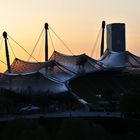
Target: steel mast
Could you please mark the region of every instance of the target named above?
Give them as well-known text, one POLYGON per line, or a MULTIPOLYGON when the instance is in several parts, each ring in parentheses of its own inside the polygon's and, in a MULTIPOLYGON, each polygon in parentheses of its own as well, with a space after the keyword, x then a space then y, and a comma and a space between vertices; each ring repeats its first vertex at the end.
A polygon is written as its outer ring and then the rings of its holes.
POLYGON ((7 63, 8 73, 11 73, 10 62, 9 52, 8 48, 7 39, 8 41, 7 35, 7 31, 6 33, 4 30, 3 35, 5 42, 5 47, 6 57, 7 63))
POLYGON ((101 45, 101 49, 100 56, 102 56, 104 52, 104 37, 105 25, 105 21, 102 21, 102 34, 101 45))
POLYGON ((48 61, 48 23, 45 23, 44 27, 45 29, 45 61, 48 61))

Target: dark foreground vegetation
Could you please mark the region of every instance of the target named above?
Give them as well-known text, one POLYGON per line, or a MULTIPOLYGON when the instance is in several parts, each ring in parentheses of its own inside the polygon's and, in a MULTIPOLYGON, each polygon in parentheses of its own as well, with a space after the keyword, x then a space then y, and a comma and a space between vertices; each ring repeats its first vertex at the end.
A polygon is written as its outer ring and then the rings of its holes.
POLYGON ((129 117, 134 117, 138 119, 140 119, 140 75, 130 74, 131 73, 126 73, 119 71, 105 71, 101 72, 93 73, 92 74, 80 76, 78 78, 72 79, 69 83, 69 85, 74 93, 76 94, 90 103, 91 103, 92 107, 92 111, 98 110, 103 111, 111 111, 109 112, 117 111, 122 112, 123 115, 129 117))
POLYGON ((19 114, 20 109, 29 105, 33 105, 39 107, 40 109, 38 113, 43 113, 61 111, 67 111, 72 109, 73 108, 78 108, 78 109, 82 108, 82 107, 76 99, 74 99, 72 95, 68 92, 54 94, 48 91, 49 92, 39 92, 35 94, 30 90, 26 91, 21 91, 15 92, 10 90, 4 89, 0 89, 0 115, 13 114, 19 114))
MULTIPOLYGON (((140 77, 128 75, 126 74, 124 78, 121 73, 116 73, 116 75, 108 73, 103 73, 103 76, 100 72, 99 76, 98 74, 93 76, 90 75, 85 77, 81 77, 74 80, 69 84, 73 92, 90 103, 91 103, 91 111, 107 111, 105 112, 121 111, 123 116, 122 118, 92 117, 84 117, 76 118, 70 116, 66 118, 45 118, 41 117, 38 119, 19 119, 11 121, 0 121, 0 140, 140 140, 140 134, 139 132, 140 128, 140 89, 139 85, 140 77)), ((66 111, 78 109, 83 109, 83 106, 77 102, 69 92, 62 93, 58 94, 54 94, 49 92, 45 93, 40 93, 38 90, 38 94, 33 94, 32 90, 14 92, 9 90, 4 89, 0 89, 0 115, 3 116, 13 114, 20 114, 20 109, 30 104, 40 107, 39 113, 52 113, 58 111, 66 111), (53 109, 49 107, 53 105, 53 109)))
POLYGON ((139 127, 140 129, 140 123, 139 121, 135 121, 125 120, 113 118, 61 118, 56 118, 58 119, 53 118, 47 119, 41 118, 37 120, 19 120, 3 122, 0 123, 0 140, 139 140, 140 138, 139 127))

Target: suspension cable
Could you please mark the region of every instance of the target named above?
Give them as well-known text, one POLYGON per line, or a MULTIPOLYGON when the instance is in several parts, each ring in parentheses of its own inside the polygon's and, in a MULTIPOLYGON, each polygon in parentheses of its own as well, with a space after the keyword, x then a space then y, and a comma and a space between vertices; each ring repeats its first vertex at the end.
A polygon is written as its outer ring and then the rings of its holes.
POLYGON ((29 61, 35 50, 37 46, 37 45, 39 42, 44 30, 44 28, 43 28, 36 43, 35 44, 35 45, 30 55, 29 56, 28 61, 29 61))
POLYGON ((55 35, 61 42, 69 51, 73 56, 74 54, 70 49, 65 43, 56 33, 49 25, 49 28, 55 35))
POLYGON ((43 60, 43 52, 45 52, 45 47, 42 47, 40 56, 40 60, 43 60))
MULTIPOLYGON (((9 35, 7 36, 12 40, 22 49, 30 56, 30 53, 25 49, 23 48, 25 47, 23 47, 17 42, 9 35)), ((36 58, 31 55, 31 56, 35 61, 39 63, 36 58)))
POLYGON ((100 29, 97 36, 96 40, 93 46, 93 48, 91 52, 91 55, 90 56, 92 57, 95 50, 97 46, 98 41, 101 33, 101 27, 100 29))
POLYGON ((37 57, 40 62, 42 57, 43 52, 43 48, 45 48, 41 46, 43 46, 44 38, 43 36, 39 49, 38 57, 37 57))
MULTIPOLYGON (((0 51, 1 51, 3 43, 3 38, 0 45, 0 51)), ((7 65, 4 61, 0 60, 0 62, 4 64, 5 65, 7 65)), ((2 37, 1 35, 0 40, 2 37)))
POLYGON ((0 60, 0 62, 6 65, 7 65, 4 61, 0 60))
POLYGON ((55 51, 55 47, 53 41, 49 30, 48 29, 49 33, 48 31, 50 39, 54 52, 55 51))
POLYGON ((99 43, 98 41, 97 46, 94 51, 95 53, 95 57, 97 60, 98 56, 98 52, 100 47, 100 41, 99 43))
POLYGON ((0 45, 0 53, 2 48, 3 42, 3 38, 0 45))
POLYGON ((13 48, 10 43, 8 39, 8 43, 14 56, 16 58, 15 52, 14 52, 13 48))
POLYGON ((3 36, 2 34, 0 37, 0 40, 3 36))

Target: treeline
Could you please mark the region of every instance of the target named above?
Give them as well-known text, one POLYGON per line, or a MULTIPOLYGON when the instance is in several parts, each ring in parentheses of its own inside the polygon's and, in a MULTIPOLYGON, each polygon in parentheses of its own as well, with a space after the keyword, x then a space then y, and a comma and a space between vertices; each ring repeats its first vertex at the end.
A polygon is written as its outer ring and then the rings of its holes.
POLYGON ((0 125, 0 140, 52 140, 138 140, 140 139, 140 135, 139 131, 140 123, 136 121, 131 122, 123 120, 124 119, 111 119, 107 120, 103 118, 101 120, 97 120, 94 118, 49 118, 47 119, 41 118, 37 120, 18 120, 3 122, 0 125))
POLYGON ((120 110, 125 116, 130 117, 135 117, 140 118, 140 89, 132 89, 130 90, 121 97, 120 102, 120 110))
POLYGON ((67 110, 68 110, 74 107, 81 107, 78 102, 73 97, 69 92, 66 92, 55 94, 49 91, 45 92, 41 92, 39 91, 36 93, 32 92, 32 90, 31 89, 26 91, 21 91, 23 90, 16 92, 14 91, 1 88, 0 91, 0 112, 1 114, 10 113, 15 113, 22 107, 24 107, 30 104, 37 106, 39 106, 41 109, 41 111, 48 111, 48 107, 52 104, 58 107, 60 111, 67 110))

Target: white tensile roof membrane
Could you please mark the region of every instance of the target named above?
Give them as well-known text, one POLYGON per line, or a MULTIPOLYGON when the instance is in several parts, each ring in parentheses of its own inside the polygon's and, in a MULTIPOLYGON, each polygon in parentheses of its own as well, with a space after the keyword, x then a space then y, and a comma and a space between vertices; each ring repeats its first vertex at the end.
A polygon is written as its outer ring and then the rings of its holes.
POLYGON ((76 74, 70 71, 71 70, 66 69, 56 62, 55 61, 41 62, 30 62, 21 60, 16 58, 12 64, 11 67, 11 73, 14 74, 22 74, 26 73, 39 72, 43 74, 47 79, 47 77, 50 78, 55 79, 55 80, 60 82, 64 82, 69 79, 76 74))
POLYGON ((101 66, 98 61, 95 60, 89 57, 84 54, 75 56, 71 56, 62 54, 55 51, 48 62, 30 62, 21 60, 17 58, 14 61, 11 66, 11 74, 9 74, 6 70, 5 74, 1 74, 0 82, 0 86, 9 89, 17 91, 18 90, 26 90, 30 88, 34 90, 34 92, 40 91, 44 92, 45 91, 49 91, 54 93, 58 93, 67 91, 68 90, 65 84, 68 80, 75 76, 80 72, 90 72, 100 70, 101 66))
POLYGON ((30 62, 21 60, 16 58, 12 64, 11 67, 11 74, 8 74, 7 71, 3 74, 0 74, 0 85, 1 89, 3 87, 8 89, 17 90, 26 90, 30 88, 34 90, 34 92, 41 91, 46 92, 44 91, 49 91, 53 93, 57 93, 64 92, 68 90, 65 84, 66 82, 67 81, 76 76, 80 73, 87 73, 94 72, 99 70, 114 68, 122 68, 129 67, 135 68, 135 67, 139 68, 140 66, 140 57, 134 55, 127 51, 121 53, 113 52, 107 50, 104 54, 99 61, 96 60, 84 54, 80 55, 75 55, 71 56, 62 54, 58 52, 54 51, 49 61, 45 62, 30 62))
POLYGON ((47 91, 51 93, 59 93, 67 91, 65 84, 55 81, 45 77, 40 73, 38 72, 34 72, 36 73, 22 74, 0 74, 0 87, 3 88, 15 91, 24 91, 28 92, 30 90, 34 93, 39 94, 37 93, 43 92, 47 92, 47 91))
POLYGON ((70 55, 72 56, 62 54, 58 52, 54 51, 50 59, 50 60, 54 60, 66 68, 76 73, 82 72, 82 71, 87 73, 90 72, 96 71, 102 68, 102 67, 99 61, 96 60, 91 58, 84 54, 78 55, 72 55, 74 56, 70 55), (82 68, 82 63, 84 64, 82 68), (81 62, 81 66, 80 64, 81 62))
POLYGON ((127 51, 118 53, 119 52, 114 52, 106 50, 106 51, 101 58, 100 61, 105 68, 119 68, 134 67, 140 67, 140 57, 136 56, 131 53, 127 51))

